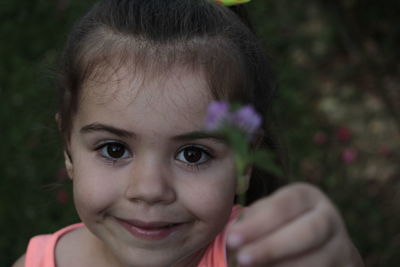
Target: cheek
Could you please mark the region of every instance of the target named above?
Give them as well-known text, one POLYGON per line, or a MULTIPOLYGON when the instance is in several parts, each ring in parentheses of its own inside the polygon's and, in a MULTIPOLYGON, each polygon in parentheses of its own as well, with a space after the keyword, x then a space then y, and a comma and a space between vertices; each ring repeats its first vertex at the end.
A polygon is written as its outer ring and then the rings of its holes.
POLYGON ((79 215, 82 217, 90 216, 105 210, 117 200, 119 195, 118 185, 116 182, 115 177, 107 174, 107 172, 102 171, 97 168, 91 168, 89 162, 75 169, 73 184, 74 196, 75 205, 79 215))
POLYGON ((234 168, 229 165, 229 167, 222 168, 204 173, 195 177, 190 177, 193 179, 192 183, 186 182, 183 194, 183 201, 188 209, 198 217, 205 221, 213 221, 217 218, 225 218, 229 216, 234 199, 236 186, 234 168))

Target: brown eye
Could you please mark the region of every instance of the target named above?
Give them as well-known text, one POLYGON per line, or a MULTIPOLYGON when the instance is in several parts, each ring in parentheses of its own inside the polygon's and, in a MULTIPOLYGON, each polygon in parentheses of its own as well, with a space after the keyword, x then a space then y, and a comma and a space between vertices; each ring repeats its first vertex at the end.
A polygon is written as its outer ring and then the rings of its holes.
POLYGON ((111 143, 108 143, 103 145, 100 149, 100 155, 104 157, 111 160, 116 160, 126 158, 130 156, 130 154, 127 148, 123 144, 115 142, 111 143))
POLYGON ((176 159, 186 164, 191 165, 199 165, 204 163, 208 161, 210 157, 210 156, 207 150, 201 147, 200 147, 192 145, 190 146, 184 147, 184 148, 180 150, 176 157, 176 159))
POLYGON ((191 147, 191 148, 186 149, 182 152, 184 153, 183 155, 186 161, 190 163, 194 163, 199 161, 202 157, 202 153, 203 153, 200 149, 195 147, 191 147))
POLYGON ((113 158, 120 158, 124 155, 125 151, 125 148, 120 144, 111 144, 107 146, 107 151, 109 155, 113 158))

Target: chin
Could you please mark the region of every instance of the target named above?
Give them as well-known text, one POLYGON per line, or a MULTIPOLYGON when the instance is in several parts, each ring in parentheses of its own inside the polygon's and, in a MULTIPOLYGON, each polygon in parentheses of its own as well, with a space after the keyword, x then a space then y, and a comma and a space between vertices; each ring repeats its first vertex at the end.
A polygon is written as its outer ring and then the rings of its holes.
POLYGON ((151 257, 141 257, 139 261, 138 262, 138 258, 134 259, 136 260, 126 259, 126 262, 123 262, 122 266, 131 267, 158 267, 175 266, 181 262, 179 260, 162 257, 163 258, 156 258, 153 256, 149 256, 151 257))

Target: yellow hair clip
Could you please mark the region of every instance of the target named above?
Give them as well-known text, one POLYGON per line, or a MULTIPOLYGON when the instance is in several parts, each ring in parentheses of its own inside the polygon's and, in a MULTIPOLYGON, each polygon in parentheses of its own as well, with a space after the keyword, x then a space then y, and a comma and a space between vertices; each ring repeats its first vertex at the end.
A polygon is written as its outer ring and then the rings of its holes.
POLYGON ((224 5, 225 6, 229 6, 242 4, 250 2, 252 0, 213 0, 213 2, 224 5))

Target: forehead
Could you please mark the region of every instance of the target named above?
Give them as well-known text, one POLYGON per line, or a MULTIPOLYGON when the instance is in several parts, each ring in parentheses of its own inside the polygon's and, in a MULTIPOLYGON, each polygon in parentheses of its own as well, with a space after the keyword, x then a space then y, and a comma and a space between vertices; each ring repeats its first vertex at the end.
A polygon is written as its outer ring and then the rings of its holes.
POLYGON ((90 123, 94 120, 100 120, 111 123, 117 119, 120 123, 149 126, 153 122, 166 127, 185 128, 185 126, 198 128, 203 125, 206 109, 212 98, 204 73, 200 70, 195 70, 180 66, 174 66, 167 70, 155 73, 134 70, 124 66, 117 69, 107 69, 87 81, 83 88, 79 106, 78 114, 83 121, 90 123))

